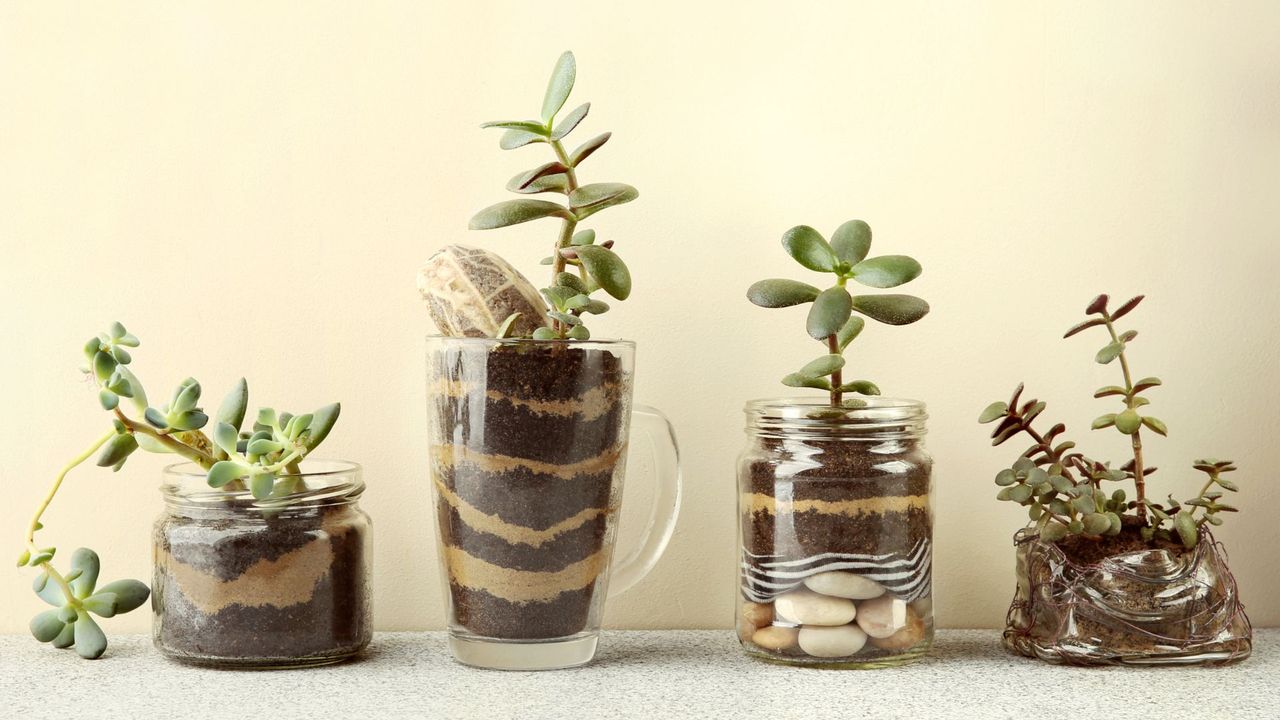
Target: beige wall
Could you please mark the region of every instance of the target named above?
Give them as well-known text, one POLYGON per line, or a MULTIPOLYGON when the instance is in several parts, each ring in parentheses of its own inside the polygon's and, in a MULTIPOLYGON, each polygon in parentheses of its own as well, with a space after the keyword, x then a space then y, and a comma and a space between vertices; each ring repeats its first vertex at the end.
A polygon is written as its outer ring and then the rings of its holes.
MULTIPOLYGON (((555 228, 543 224, 483 235, 465 230, 471 212, 503 197, 506 178, 545 159, 537 148, 504 153, 478 122, 537 111, 546 74, 561 49, 575 49, 581 69, 575 98, 594 102, 583 132, 614 131, 615 139, 583 168, 588 180, 626 180, 642 190, 639 203, 601 215, 597 227, 626 254, 636 278, 634 297, 597 323, 597 334, 639 341, 638 399, 666 408, 680 430, 688 482, 684 514, 668 555, 651 577, 609 609, 611 624, 632 627, 727 627, 734 584, 734 457, 740 449, 743 401, 783 391, 775 380, 814 353, 799 312, 757 310, 742 297, 751 280, 791 270, 777 242, 786 227, 803 222, 827 231, 854 216, 873 224, 878 252, 915 254, 927 269, 913 288, 935 306, 927 321, 905 329, 871 327, 850 354, 857 375, 929 403, 937 483, 939 620, 949 626, 997 626, 1013 589, 1010 538, 1024 511, 996 503, 990 478, 1014 450, 991 450, 975 414, 1021 379, 1079 434, 1107 405, 1088 396, 1115 374, 1090 360, 1099 339, 1058 340, 1095 291, 1150 295, 1133 322, 1143 332, 1131 351, 1139 374, 1161 374, 1167 386, 1150 394, 1172 437, 1151 442, 1161 491, 1192 492, 1191 459, 1205 454, 1236 458, 1245 510, 1221 531, 1255 623, 1280 624, 1277 522, 1263 509, 1280 503, 1276 365, 1280 220, 1280 7, 1274 3, 995 3, 903 4, 698 2, 558 3, 534 13, 528 3, 305 3, 144 3, 6 3, 0 11, 0 279, 4 324, 0 530, 15 554, 27 517, 57 469, 107 424, 76 370, 83 338, 117 317, 144 338, 134 366, 158 395, 190 373, 217 399, 238 375, 248 375, 256 402, 301 409, 341 398, 345 413, 325 450, 365 464, 377 534, 376 608, 381 629, 437 627, 442 623, 425 477, 422 337, 430 328, 413 286, 415 267, 442 243, 480 243, 535 271, 555 228)), ((73 475, 48 519, 46 537, 68 550, 89 543, 105 556, 104 577, 148 575, 149 523, 159 509, 157 457, 139 457, 118 477, 91 467, 73 475)), ((0 631, 22 631, 37 606, 27 574, 8 570, 0 582, 0 631)), ((1082 439, 1099 452, 1122 450, 1119 436, 1096 432, 1082 439)), ((145 629, 145 614, 109 621, 115 631, 145 629)))

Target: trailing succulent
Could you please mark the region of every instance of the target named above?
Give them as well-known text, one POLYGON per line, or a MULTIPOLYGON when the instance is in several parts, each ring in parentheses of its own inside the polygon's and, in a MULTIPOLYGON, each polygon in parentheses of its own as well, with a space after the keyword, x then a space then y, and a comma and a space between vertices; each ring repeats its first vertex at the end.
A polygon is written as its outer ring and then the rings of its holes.
POLYGON ((211 487, 249 491, 264 506, 287 504, 299 485, 299 463, 325 439, 338 417, 341 407, 335 403, 308 414, 296 416, 266 408, 260 410, 251 430, 242 430, 248 402, 248 385, 242 378, 223 401, 215 416, 212 440, 201 431, 211 420, 199 405, 202 387, 192 377, 180 382, 167 404, 152 406, 140 379, 128 368, 133 359, 129 351, 141 343, 118 322, 106 332, 89 339, 83 348, 87 363, 82 369, 96 386, 101 407, 110 415, 112 428, 60 471, 29 525, 18 565, 40 570, 32 586, 39 597, 59 609, 37 614, 29 627, 36 638, 60 648, 73 646, 83 658, 98 658, 107 648, 107 639, 90 614, 106 618, 138 608, 150 596, 146 585, 136 580, 119 580, 97 588, 100 560, 94 551, 81 547, 72 554, 69 572, 63 574, 51 564, 57 552, 56 547, 37 545, 34 535, 44 527, 41 520, 69 472, 97 453, 97 465, 119 471, 136 450, 179 454, 208 471, 207 480, 211 487), (131 405, 134 415, 125 412, 131 405))
MULTIPOLYGON (((611 138, 611 132, 601 133, 568 152, 562 142, 587 116, 591 103, 581 104, 556 121, 576 80, 576 63, 572 52, 564 52, 556 62, 538 120, 484 122, 482 127, 504 129, 499 146, 506 150, 546 143, 554 153, 555 159, 516 175, 507 184, 507 189, 522 196, 546 193, 564 195, 564 202, 525 198, 503 201, 477 212, 469 222, 472 230, 488 230, 546 218, 558 218, 562 223, 551 255, 540 262, 551 267, 551 285, 540 291, 549 304, 550 326, 537 327, 532 333, 533 339, 589 339, 590 333, 584 324, 584 315, 605 313, 610 305, 591 296, 600 289, 617 300, 625 300, 632 290, 629 269, 613 249, 613 240, 597 243, 595 230, 578 228, 580 223, 597 212, 635 200, 639 192, 628 184, 612 182, 580 184, 577 168, 611 138)), ((496 336, 509 337, 515 318, 514 314, 503 322, 496 336)))
POLYGON ((1144 429, 1166 437, 1166 424, 1143 409, 1150 403, 1143 393, 1162 384, 1158 377, 1144 377, 1134 381, 1126 351, 1137 335, 1136 330, 1119 331, 1115 323, 1138 306, 1144 296, 1134 297, 1112 312, 1108 308, 1108 295, 1095 297, 1085 310, 1089 318, 1066 331, 1064 339, 1094 327, 1105 328, 1109 341, 1094 355, 1097 363, 1110 364, 1118 360, 1124 384, 1103 386, 1095 392, 1094 398, 1117 397, 1124 406, 1120 411, 1099 416, 1091 425, 1096 430, 1112 428, 1130 438, 1133 457, 1118 468, 1089 458, 1075 450, 1076 443, 1062 439, 1067 427, 1059 422, 1043 433, 1032 425, 1047 405, 1036 399, 1021 400, 1023 385, 1019 385, 1008 402, 992 402, 979 416, 980 423, 997 423, 992 433, 993 445, 999 445, 1023 432, 1034 442, 1011 466, 995 475, 999 498, 1025 506, 1042 539, 1053 543, 1070 535, 1097 537, 1118 535, 1123 528, 1122 516, 1130 510, 1139 522, 1142 537, 1149 542, 1155 539, 1178 540, 1187 548, 1195 547, 1204 525, 1221 525, 1220 513, 1237 512, 1237 508, 1221 501, 1224 492, 1237 492, 1237 485, 1222 475, 1236 469, 1231 460, 1199 459, 1192 466, 1207 477, 1196 497, 1180 503, 1170 495, 1166 504, 1148 499, 1145 479, 1157 470, 1145 464, 1142 433, 1144 429), (1123 488, 1108 492, 1103 485, 1130 480, 1134 483, 1135 497, 1130 500, 1123 488))
POLYGON ((849 280, 874 288, 893 288, 904 284, 921 275, 922 267, 915 259, 901 255, 887 255, 868 258, 872 237, 870 226, 862 220, 851 220, 838 227, 829 242, 814 228, 802 225, 791 228, 782 236, 782 244, 787 253, 804 268, 830 275, 832 284, 825 289, 791 279, 767 279, 756 282, 748 289, 747 296, 752 303, 765 308, 781 308, 810 303, 805 329, 812 338, 824 344, 827 352, 782 379, 783 385, 827 390, 832 408, 859 406, 863 401, 843 398, 844 393, 879 395, 880 389, 869 380, 844 380, 845 349, 865 328, 864 316, 888 325, 905 325, 918 321, 929 312, 929 304, 916 296, 900 294, 851 294, 846 286, 849 280))

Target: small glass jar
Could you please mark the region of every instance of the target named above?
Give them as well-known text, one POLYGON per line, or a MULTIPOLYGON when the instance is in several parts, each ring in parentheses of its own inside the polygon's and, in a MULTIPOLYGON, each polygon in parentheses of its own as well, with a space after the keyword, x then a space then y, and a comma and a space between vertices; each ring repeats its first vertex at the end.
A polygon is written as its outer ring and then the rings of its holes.
POLYGON ((153 527, 153 642, 162 653, 173 659, 194 664, 224 667, 283 668, 330 664, 356 656, 371 640, 369 517, 357 505, 364 488, 358 464, 337 461, 308 461, 293 493, 259 503, 237 482, 218 490, 207 486, 205 471, 190 462, 165 468, 162 489, 166 508, 153 527))
POLYGON ((744 649, 752 655, 790 664, 862 668, 895 666, 926 654, 933 638, 931 575, 932 540, 931 477, 932 460, 923 447, 926 413, 921 402, 874 397, 836 410, 820 400, 775 399, 753 401, 746 406, 748 443, 738 462, 740 552, 737 632, 744 649))

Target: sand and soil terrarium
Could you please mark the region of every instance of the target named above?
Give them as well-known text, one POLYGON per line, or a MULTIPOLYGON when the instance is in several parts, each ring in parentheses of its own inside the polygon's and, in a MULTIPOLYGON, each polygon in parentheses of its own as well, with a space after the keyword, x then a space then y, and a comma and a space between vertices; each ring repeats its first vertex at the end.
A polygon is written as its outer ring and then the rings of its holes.
POLYGON ((845 351, 865 327, 865 317, 888 325, 904 325, 923 319, 930 306, 914 295, 849 293, 848 280, 874 288, 892 288, 919 276, 921 265, 910 257, 893 255, 868 258, 872 232, 866 223, 855 219, 839 226, 829 242, 811 227, 797 226, 783 235, 782 244, 789 255, 806 268, 829 275, 833 285, 824 289, 790 279, 757 281, 747 292, 750 302, 769 309, 811 304, 805 325, 809 335, 827 351, 781 381, 787 386, 825 390, 823 400, 785 399, 752 401, 746 406, 748 443, 738 464, 740 551, 737 633, 743 646, 751 655, 791 664, 867 668, 903 664, 926 654, 933 636, 931 568, 932 548, 931 459, 923 447, 926 415, 923 403, 913 400, 883 398, 874 382, 848 378, 845 351))
POLYGON ((1105 330, 1108 342, 1095 355, 1097 363, 1119 365, 1123 384, 1099 387, 1094 398, 1116 397, 1124 407, 1094 419, 1093 430, 1117 431, 1127 437, 1133 456, 1117 468, 1087 456, 1065 437, 1066 426, 1059 423, 1044 431, 1033 424, 1046 406, 1036 398, 1023 399, 1020 384, 1009 401, 994 402, 981 413, 980 422, 994 423, 993 446, 1023 435, 1031 444, 1012 465, 995 475, 999 499, 1026 506, 1032 524, 1015 534, 1017 586, 1004 631, 1004 646, 1011 651, 1050 662, 1089 665, 1223 664, 1249 657, 1253 635, 1223 549, 1209 529, 1223 523, 1223 514, 1238 510, 1222 499, 1238 487, 1225 475, 1237 469, 1229 460, 1199 459, 1192 466, 1205 475, 1198 493, 1189 500, 1154 501, 1146 482, 1155 471, 1144 449, 1145 432, 1166 436, 1166 424, 1148 411, 1147 392, 1163 384, 1158 377, 1135 378, 1127 352, 1138 332, 1120 330, 1115 324, 1141 303, 1141 295, 1110 311, 1108 295, 1097 296, 1086 309, 1087 319, 1067 331, 1066 338, 1096 327, 1105 330))
MULTIPOLYGON (((166 508, 154 525, 153 636, 156 647, 167 656, 188 663, 224 667, 293 667, 332 663, 355 656, 368 644, 372 631, 369 598, 368 518, 356 505, 363 488, 358 465, 307 459, 335 425, 341 408, 336 403, 299 416, 262 408, 249 428, 244 428, 249 388, 242 378, 211 419, 199 406, 202 386, 191 377, 179 384, 168 404, 150 405, 143 385, 129 367, 138 339, 118 324, 86 343, 87 373, 95 382, 101 405, 111 416, 112 428, 63 471, 39 512, 44 510, 68 471, 98 452, 98 465, 119 471, 136 450, 174 454, 188 461, 165 468, 162 489, 166 508)), ((32 624, 33 635, 61 647, 71 644, 85 657, 97 657, 107 644, 88 612, 105 617, 137 607, 149 593, 139 581, 120 581, 95 589, 98 557, 84 548, 72 555, 71 572, 63 576, 50 565, 54 549, 35 547, 32 537, 40 525, 38 512, 28 536, 29 549, 20 560, 42 568, 35 590, 55 606, 60 628, 42 614, 32 624)))
MULTIPOLYGON (((538 119, 485 123, 502 131, 501 148, 549 148, 555 159, 513 176, 506 188, 520 195, 550 194, 560 202, 526 197, 501 202, 480 211, 469 222, 472 230, 488 230, 549 218, 560 223, 549 255, 543 259, 551 284, 539 290, 504 259, 487 250, 451 244, 434 254, 418 274, 418 286, 440 335, 429 338, 427 357, 431 483, 436 509, 452 651, 464 663, 486 667, 544 669, 582 664, 593 656, 607 586, 632 414, 633 342, 592 340, 587 321, 611 309, 601 294, 621 302, 631 293, 631 275, 609 240, 597 241, 596 232, 580 224, 595 213, 637 199, 637 190, 623 183, 580 183, 581 164, 609 140, 610 133, 599 134, 570 152, 562 142, 588 115, 589 102, 560 115, 577 75, 574 55, 565 52, 556 63, 538 119)), ((670 459, 657 472, 668 502, 644 560, 655 562, 674 519, 678 473, 669 431, 663 430, 670 459)))

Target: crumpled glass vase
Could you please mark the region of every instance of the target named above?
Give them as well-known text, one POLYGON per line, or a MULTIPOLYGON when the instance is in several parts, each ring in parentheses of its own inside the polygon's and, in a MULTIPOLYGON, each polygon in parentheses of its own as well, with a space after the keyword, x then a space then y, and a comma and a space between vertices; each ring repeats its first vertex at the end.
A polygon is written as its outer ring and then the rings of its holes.
POLYGON ((1252 629, 1239 600, 1236 582, 1228 569, 1225 550, 1205 529, 1195 549, 1185 553, 1154 549, 1120 553, 1091 564, 1076 563, 1055 544, 1041 541, 1033 529, 1025 528, 1016 534, 1017 590, 1007 616, 1003 644, 1010 651, 1049 662, 1080 665, 1156 665, 1223 664, 1243 660, 1252 653, 1252 629))

